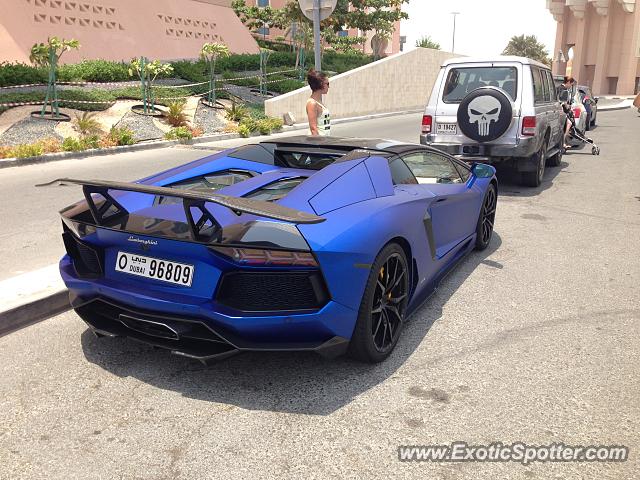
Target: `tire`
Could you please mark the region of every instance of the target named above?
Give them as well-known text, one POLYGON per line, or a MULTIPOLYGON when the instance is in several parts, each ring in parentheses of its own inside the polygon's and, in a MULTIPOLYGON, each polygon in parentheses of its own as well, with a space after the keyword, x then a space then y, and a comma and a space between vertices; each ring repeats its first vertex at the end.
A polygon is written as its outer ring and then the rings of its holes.
POLYGON ((597 110, 596 112, 596 116, 593 118, 591 126, 594 127, 596 126, 597 114, 597 110))
POLYGON ((591 114, 588 114, 587 117, 585 127, 585 131, 587 131, 591 130, 592 122, 591 118, 591 114))
POLYGON ((407 260, 403 249, 398 244, 390 243, 377 256, 372 266, 360 306, 356 323, 349 347, 349 355, 358 360, 369 363, 378 363, 386 359, 394 349, 404 325, 404 318, 408 297, 409 274, 407 260), (392 279, 391 274, 392 268, 394 272, 392 279))
POLYGON ((476 236, 475 249, 481 251, 487 248, 491 241, 495 219, 495 215, 497 203, 497 192, 493 183, 491 183, 484 197, 477 224, 476 231, 476 236))
POLYGON ((534 188, 539 186, 542 182, 544 175, 546 161, 547 143, 546 138, 538 152, 537 152, 531 157, 537 166, 536 171, 532 172, 521 172, 521 183, 525 186, 532 187, 534 188))
POLYGON ((564 138, 563 136, 557 146, 558 152, 547 159, 547 165, 551 167, 557 167, 561 165, 562 159, 564 152, 564 138))

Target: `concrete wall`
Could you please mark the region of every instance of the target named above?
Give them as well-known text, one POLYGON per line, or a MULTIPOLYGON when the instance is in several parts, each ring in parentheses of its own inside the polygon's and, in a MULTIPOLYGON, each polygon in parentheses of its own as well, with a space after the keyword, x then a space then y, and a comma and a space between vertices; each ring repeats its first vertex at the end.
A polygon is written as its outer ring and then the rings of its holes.
POLYGON ((49 36, 78 39, 82 45, 79 51, 66 53, 62 58, 63 63, 74 62, 84 59, 128 60, 143 55, 153 59, 196 58, 204 42, 225 42, 234 53, 255 53, 259 51, 256 42, 231 9, 229 0, 1 0, 0 27, 0 61, 17 61, 28 62, 29 52, 34 43, 46 41, 49 36))
MULTIPOLYGON (((397 111, 425 106, 443 60, 459 56, 453 53, 421 48, 395 55, 345 73, 331 77, 329 93, 324 98, 325 105, 330 109, 332 118, 343 118, 368 114, 397 111)), ((267 115, 281 118, 284 113, 292 112, 297 122, 306 122, 305 105, 311 93, 309 86, 264 102, 267 115)))

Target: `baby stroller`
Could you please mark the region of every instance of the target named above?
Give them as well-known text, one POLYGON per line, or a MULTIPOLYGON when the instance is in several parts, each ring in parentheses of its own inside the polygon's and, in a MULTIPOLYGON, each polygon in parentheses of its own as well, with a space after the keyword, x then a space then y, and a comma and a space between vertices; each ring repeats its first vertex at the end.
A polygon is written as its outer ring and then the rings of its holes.
POLYGON ((590 138, 586 136, 584 132, 578 129, 573 111, 573 109, 568 104, 563 104, 563 108, 569 122, 571 123, 571 127, 569 131, 569 135, 571 139, 576 139, 584 144, 589 144, 592 146, 591 153, 595 156, 600 155, 600 149, 594 141, 590 138))

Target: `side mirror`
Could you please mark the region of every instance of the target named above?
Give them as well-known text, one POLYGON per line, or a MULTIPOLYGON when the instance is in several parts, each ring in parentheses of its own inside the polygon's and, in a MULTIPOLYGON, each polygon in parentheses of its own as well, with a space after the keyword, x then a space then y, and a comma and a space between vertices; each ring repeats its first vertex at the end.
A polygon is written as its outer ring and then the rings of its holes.
POLYGON ((492 178, 495 173, 495 169, 488 165, 480 163, 474 163, 472 167, 472 173, 478 178, 492 178))

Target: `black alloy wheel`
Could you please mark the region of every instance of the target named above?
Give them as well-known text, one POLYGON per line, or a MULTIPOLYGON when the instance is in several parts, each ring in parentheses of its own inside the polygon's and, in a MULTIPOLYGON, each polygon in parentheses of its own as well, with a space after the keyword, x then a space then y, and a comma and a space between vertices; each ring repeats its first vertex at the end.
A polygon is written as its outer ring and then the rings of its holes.
POLYGON ((386 246, 378 255, 371 269, 359 311, 358 318, 350 344, 350 354, 355 358, 370 363, 380 362, 387 358, 396 345, 403 327, 406 308, 408 301, 409 273, 405 253, 399 245, 393 243, 386 246))
POLYGON ((476 250, 483 250, 487 248, 491 241, 494 227, 497 204, 497 192, 494 185, 490 184, 484 198, 478 221, 476 232, 476 250))

